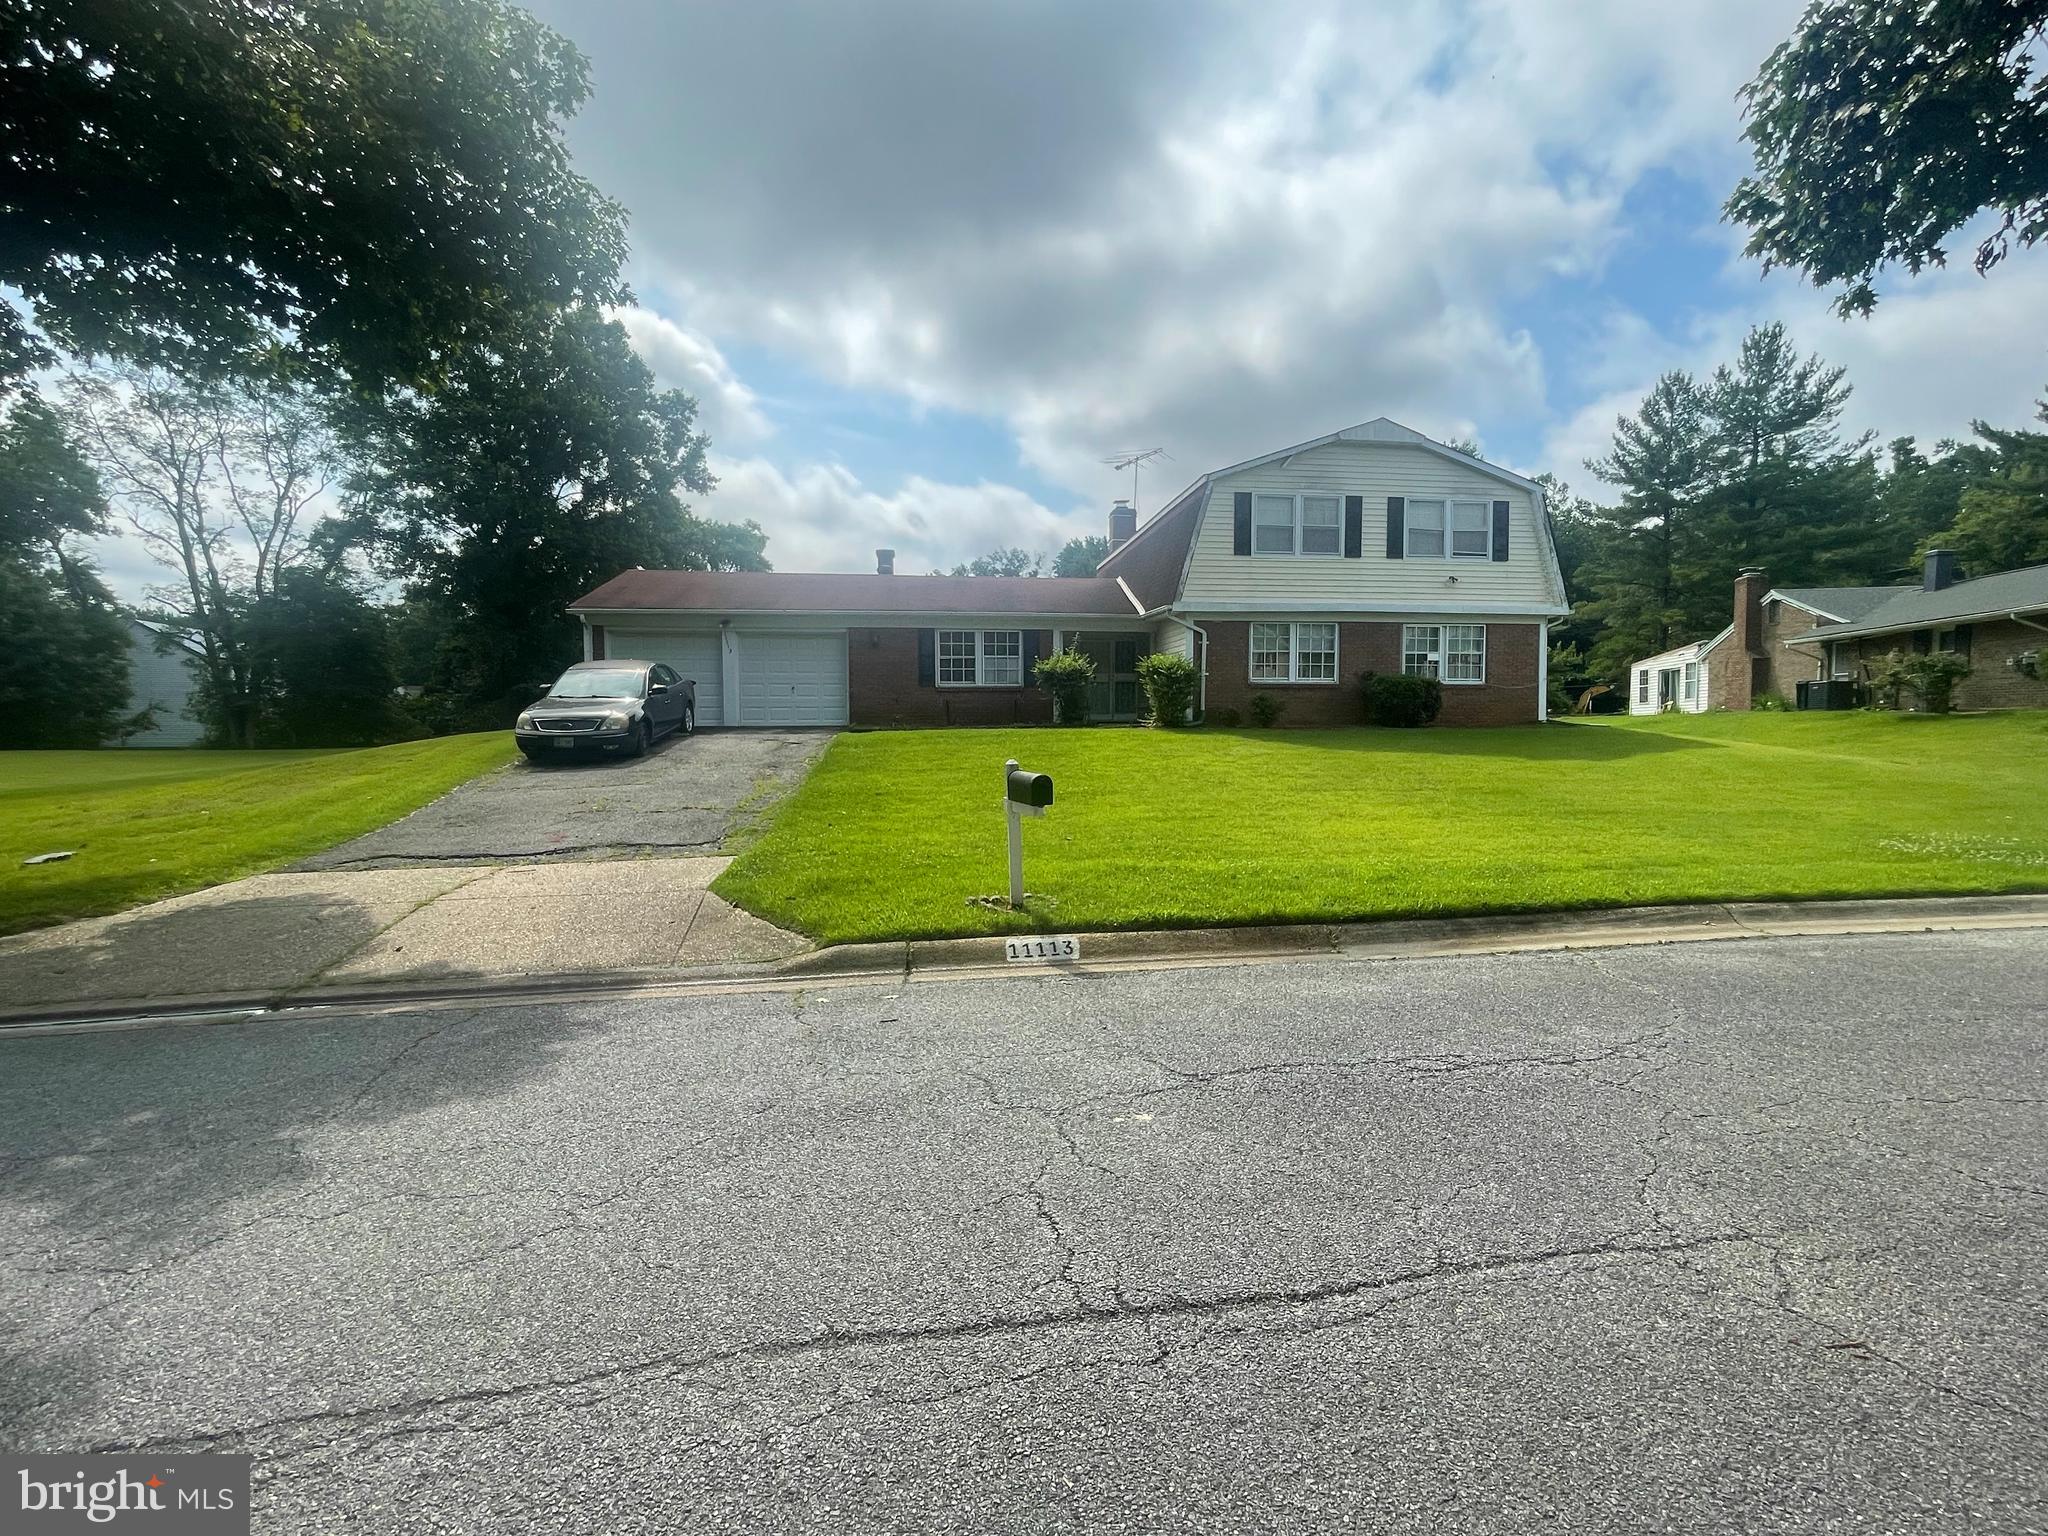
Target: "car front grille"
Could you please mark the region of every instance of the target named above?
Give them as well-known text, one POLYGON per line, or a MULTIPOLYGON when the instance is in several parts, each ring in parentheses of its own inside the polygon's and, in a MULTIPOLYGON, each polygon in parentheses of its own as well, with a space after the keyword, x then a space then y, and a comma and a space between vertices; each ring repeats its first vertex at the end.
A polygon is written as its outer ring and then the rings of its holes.
POLYGON ((536 716, 533 724, 540 730, 546 732, 572 732, 597 730, 602 724, 602 717, 536 716))

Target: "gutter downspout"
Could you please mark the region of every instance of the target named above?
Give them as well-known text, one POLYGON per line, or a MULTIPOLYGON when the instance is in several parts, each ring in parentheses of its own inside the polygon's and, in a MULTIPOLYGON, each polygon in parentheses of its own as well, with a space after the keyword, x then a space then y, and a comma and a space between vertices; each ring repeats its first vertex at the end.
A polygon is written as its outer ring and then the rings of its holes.
POLYGON ((1537 680, 1538 704, 1537 719, 1540 724, 1548 721, 1548 638, 1549 620, 1544 620, 1539 627, 1539 650, 1537 680))
POLYGON ((2018 624, 2048 633, 2048 626, 2023 617, 2017 611, 2007 614, 2009 620, 2018 624))

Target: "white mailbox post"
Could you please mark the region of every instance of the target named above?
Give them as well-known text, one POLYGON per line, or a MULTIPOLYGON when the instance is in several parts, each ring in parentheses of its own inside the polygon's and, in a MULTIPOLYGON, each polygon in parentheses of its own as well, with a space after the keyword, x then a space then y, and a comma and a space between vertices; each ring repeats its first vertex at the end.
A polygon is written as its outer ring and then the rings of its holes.
POLYGON ((1010 893, 1010 903, 1013 909, 1023 908, 1025 899, 1021 836, 1021 819, 1026 816, 1043 818, 1053 799, 1053 784, 1048 774, 1023 772, 1017 760, 1011 759, 1005 762, 1005 796, 1003 801, 1007 826, 1010 893))

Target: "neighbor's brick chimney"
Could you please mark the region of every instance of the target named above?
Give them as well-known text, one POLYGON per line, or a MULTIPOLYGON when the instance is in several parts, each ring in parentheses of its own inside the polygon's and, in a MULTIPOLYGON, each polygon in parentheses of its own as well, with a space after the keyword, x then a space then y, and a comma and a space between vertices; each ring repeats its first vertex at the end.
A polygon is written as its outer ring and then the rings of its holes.
POLYGON ((1925 556, 1923 571, 1923 591, 1939 591, 1951 587, 1960 578, 1959 561, 1953 552, 1942 549, 1930 549, 1925 556))
POLYGON ((1136 530, 1136 512, 1127 500, 1118 499, 1111 509, 1109 527, 1109 545, 1113 551, 1132 538, 1136 530))
POLYGON ((894 574, 895 550, 886 548, 879 548, 875 551, 876 557, 876 570, 878 575, 889 576, 894 574))
POLYGON ((1762 602, 1769 585, 1766 572, 1760 567, 1744 567, 1738 571, 1734 585, 1731 641, 1728 665, 1722 669, 1721 703, 1723 708, 1745 710, 1750 709, 1756 686, 1757 675, 1765 666, 1762 602))

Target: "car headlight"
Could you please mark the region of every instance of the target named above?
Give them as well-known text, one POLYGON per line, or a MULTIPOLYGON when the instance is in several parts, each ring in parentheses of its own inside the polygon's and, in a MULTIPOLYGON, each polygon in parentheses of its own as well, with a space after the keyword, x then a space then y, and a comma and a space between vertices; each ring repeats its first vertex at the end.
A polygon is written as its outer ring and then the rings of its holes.
POLYGON ((633 722, 633 716, 620 712, 612 712, 605 717, 605 727, 610 730, 623 730, 629 728, 633 722))
POLYGON ((514 728, 519 731, 532 731, 536 728, 531 714, 522 712, 518 717, 514 728))

